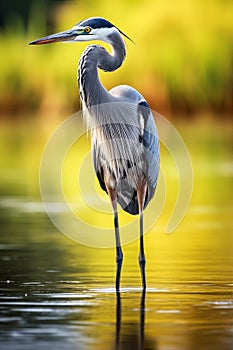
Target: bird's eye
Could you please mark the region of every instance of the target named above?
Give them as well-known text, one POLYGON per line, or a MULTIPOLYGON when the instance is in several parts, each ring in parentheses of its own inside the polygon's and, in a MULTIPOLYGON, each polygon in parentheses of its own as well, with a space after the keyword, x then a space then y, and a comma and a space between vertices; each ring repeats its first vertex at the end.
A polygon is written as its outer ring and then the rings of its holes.
POLYGON ((91 29, 90 27, 86 27, 85 29, 84 27, 84 32, 87 33, 88 33, 92 30, 91 29))

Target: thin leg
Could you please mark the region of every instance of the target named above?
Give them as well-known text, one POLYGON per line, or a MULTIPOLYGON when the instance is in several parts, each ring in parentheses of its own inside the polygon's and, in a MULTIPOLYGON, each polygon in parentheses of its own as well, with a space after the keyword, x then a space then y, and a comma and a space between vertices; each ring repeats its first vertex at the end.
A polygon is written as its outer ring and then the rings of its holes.
POLYGON ((116 291, 118 292, 120 288, 120 284, 121 268, 123 259, 123 255, 121 247, 119 229, 118 215, 117 208, 117 195, 115 189, 112 189, 107 186, 107 183, 106 185, 107 190, 110 198, 113 210, 114 218, 115 235, 116 245, 116 262, 117 266, 116 273, 116 291))
POLYGON ((139 262, 141 272, 142 284, 143 290, 146 290, 146 282, 145 267, 146 261, 144 252, 144 248, 143 231, 143 212, 141 212, 140 215, 140 245, 139 262))
MULTIPOLYGON (((114 221, 115 231, 116 249, 116 262, 117 266, 116 275, 116 291, 118 292, 120 288, 120 279, 122 263, 123 259, 123 255, 121 247, 119 230, 118 215, 117 210, 118 209, 114 210, 114 221)), ((114 201, 113 206, 113 207, 117 207, 116 203, 114 201)))
POLYGON ((144 292, 146 289, 146 282, 145 267, 146 261, 144 251, 143 229, 143 211, 144 207, 145 199, 147 188, 147 184, 144 182, 137 192, 138 201, 140 218, 140 246, 139 259, 138 257, 141 273, 142 285, 144 292))

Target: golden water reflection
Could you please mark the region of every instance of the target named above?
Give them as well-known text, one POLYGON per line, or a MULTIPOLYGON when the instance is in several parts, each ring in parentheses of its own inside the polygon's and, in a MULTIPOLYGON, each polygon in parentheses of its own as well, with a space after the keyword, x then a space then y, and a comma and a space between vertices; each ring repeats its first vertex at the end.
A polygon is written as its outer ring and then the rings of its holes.
POLYGON ((0 349, 21 350, 39 350, 49 347, 58 349, 119 349, 188 350, 196 349, 227 350, 232 348, 233 299, 232 294, 233 281, 232 198, 232 185, 233 167, 231 150, 232 140, 229 128, 219 124, 209 127, 194 125, 178 125, 179 129, 187 143, 193 163, 195 178, 194 190, 191 205, 183 221, 176 231, 169 235, 164 233, 167 212, 145 236, 145 246, 147 261, 146 267, 148 288, 144 298, 141 289, 138 259, 139 241, 123 246, 124 259, 122 270, 122 285, 121 294, 116 294, 114 289, 115 277, 115 250, 86 247, 70 240, 59 232, 50 222, 43 208, 38 191, 38 171, 40 157, 46 137, 24 129, 1 127, 1 149, 0 214, 1 230, 0 253, 0 349))

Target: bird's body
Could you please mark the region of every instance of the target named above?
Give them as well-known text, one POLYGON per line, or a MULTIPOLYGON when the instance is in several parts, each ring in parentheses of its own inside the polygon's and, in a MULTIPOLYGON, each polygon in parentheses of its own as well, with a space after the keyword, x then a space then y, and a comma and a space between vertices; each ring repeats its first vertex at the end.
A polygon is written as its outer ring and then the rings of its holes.
POLYGON ((78 68, 78 82, 84 118, 88 128, 91 132, 93 159, 95 171, 102 189, 108 193, 113 209, 116 240, 117 268, 116 287, 119 291, 121 266, 123 257, 120 242, 117 207, 117 201, 125 211, 134 215, 140 213, 140 251, 139 260, 142 276, 143 289, 146 287, 145 272, 145 260, 143 242, 143 211, 153 196, 156 187, 159 169, 159 145, 157 132, 153 116, 145 99, 138 91, 127 85, 121 85, 107 91, 101 83, 98 76, 98 68, 110 72, 120 67, 126 55, 125 44, 122 38, 123 33, 109 22, 101 18, 92 18, 81 22, 74 26, 71 31, 67 31, 36 40, 31 44, 42 44, 57 41, 85 41, 98 39, 109 43, 112 47, 114 53, 110 54, 100 45, 91 45, 86 48, 79 61, 78 68))

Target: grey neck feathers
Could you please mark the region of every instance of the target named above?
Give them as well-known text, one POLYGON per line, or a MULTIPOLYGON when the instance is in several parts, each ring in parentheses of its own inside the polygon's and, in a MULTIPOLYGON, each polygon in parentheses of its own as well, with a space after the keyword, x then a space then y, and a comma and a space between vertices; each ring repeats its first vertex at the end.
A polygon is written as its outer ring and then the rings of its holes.
POLYGON ((126 54, 125 45, 123 40, 118 32, 111 33, 110 39, 112 44, 111 45, 113 49, 113 54, 109 54, 102 46, 96 45, 92 45, 88 46, 81 56, 78 67, 78 83, 80 91, 80 96, 82 101, 86 107, 90 107, 98 104, 107 103, 112 101, 112 97, 109 93, 104 87, 101 83, 98 76, 98 68, 102 69, 103 71, 110 72, 115 70, 120 67, 124 59, 126 54))

